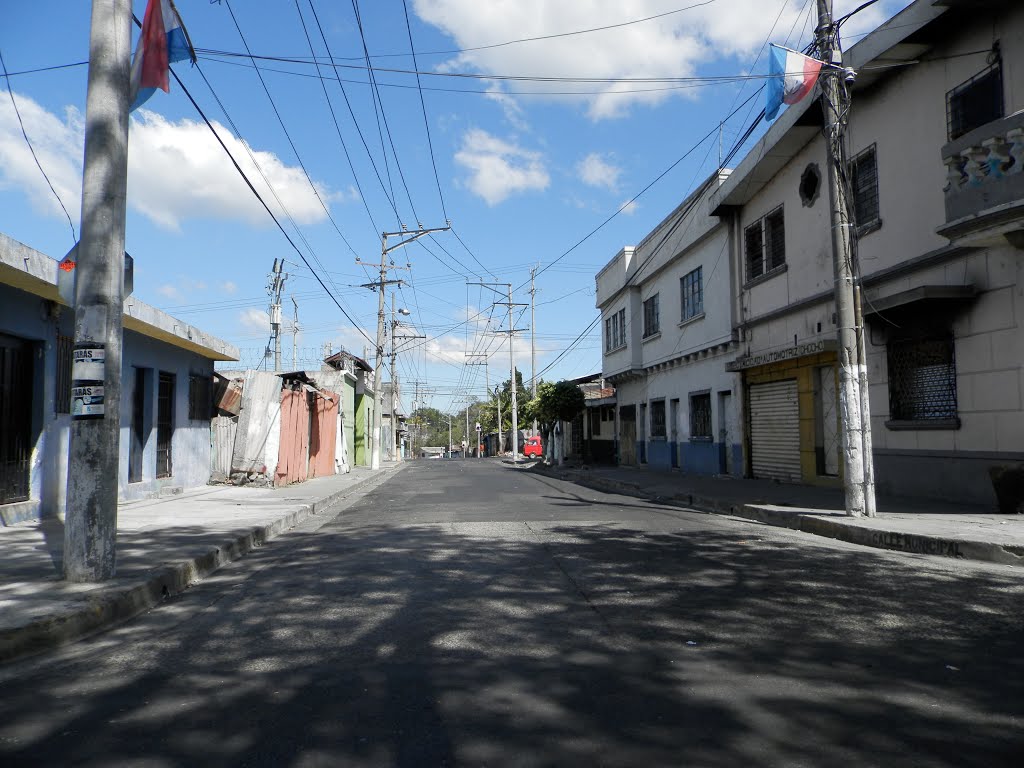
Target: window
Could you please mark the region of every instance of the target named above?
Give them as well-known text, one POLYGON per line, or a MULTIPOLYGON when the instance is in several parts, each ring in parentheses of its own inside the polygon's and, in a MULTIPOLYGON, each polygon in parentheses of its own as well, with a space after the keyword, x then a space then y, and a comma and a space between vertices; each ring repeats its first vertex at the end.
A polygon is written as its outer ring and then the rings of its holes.
POLYGON ((751 280, 782 266, 785 264, 784 209, 780 206, 760 220, 746 227, 744 234, 745 256, 747 271, 747 280, 751 280))
POLYGON ((71 410, 71 378, 74 338, 70 336, 57 335, 57 363, 56 386, 54 401, 54 409, 56 414, 69 414, 71 410))
POLYGON ((660 333, 659 312, 659 294, 655 294, 643 302, 644 328, 643 336, 646 338, 660 333))
POLYGON ((625 309, 621 309, 609 317, 605 321, 605 351, 609 352, 626 345, 625 328, 625 309))
POLYGON ((704 313, 703 302, 702 267, 698 267, 681 278, 682 312, 681 320, 684 321, 700 315, 704 313))
POLYGON ((850 163, 850 183, 853 200, 854 224, 859 235, 880 224, 876 150, 874 144, 856 156, 850 163))
POLYGON ((650 412, 651 424, 651 430, 650 434, 652 438, 666 438, 666 412, 664 400, 655 400, 650 403, 651 408, 650 412))
POLYGON ((601 432, 602 413, 600 408, 592 408, 590 411, 590 433, 591 437, 599 436, 601 432))
POLYGON ((705 439, 709 440, 713 438, 712 432, 711 399, 710 392, 690 395, 690 439, 705 439))
POLYGON ((191 374, 189 378, 189 420, 210 420, 211 416, 212 394, 212 381, 210 376, 201 374, 191 374))
POLYGON ((1003 88, 1001 72, 1001 62, 997 59, 995 63, 982 72, 948 92, 946 98, 948 138, 951 142, 976 128, 1004 117, 1003 88))
POLYGON ((907 333, 904 338, 890 340, 887 346, 887 356, 889 380, 890 418, 889 426, 900 426, 898 422, 924 422, 923 426, 958 428, 956 373, 953 338, 950 332, 924 329, 914 333, 907 333))

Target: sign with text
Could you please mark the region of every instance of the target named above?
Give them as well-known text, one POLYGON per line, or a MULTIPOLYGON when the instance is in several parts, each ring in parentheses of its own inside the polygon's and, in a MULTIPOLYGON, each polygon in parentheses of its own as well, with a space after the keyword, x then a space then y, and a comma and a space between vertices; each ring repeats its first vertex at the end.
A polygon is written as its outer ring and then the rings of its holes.
POLYGON ((102 418, 104 414, 104 387, 100 385, 81 385, 77 383, 72 388, 71 411, 72 418, 79 419, 102 418))
POLYGON ((79 381, 96 381, 103 382, 105 377, 105 348, 103 344, 80 343, 74 345, 72 365, 72 380, 79 381))

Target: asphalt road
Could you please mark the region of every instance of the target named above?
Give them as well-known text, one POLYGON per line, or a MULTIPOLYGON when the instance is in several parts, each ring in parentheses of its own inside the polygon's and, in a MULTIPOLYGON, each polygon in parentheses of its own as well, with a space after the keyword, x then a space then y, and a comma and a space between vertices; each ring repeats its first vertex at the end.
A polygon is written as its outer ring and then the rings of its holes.
POLYGON ((1024 575, 1013 568, 864 549, 811 536, 585 489, 488 460, 417 461, 327 521, 309 521, 144 617, 64 651, 0 669, 0 765, 7 766, 764 766, 1024 766, 1024 575))

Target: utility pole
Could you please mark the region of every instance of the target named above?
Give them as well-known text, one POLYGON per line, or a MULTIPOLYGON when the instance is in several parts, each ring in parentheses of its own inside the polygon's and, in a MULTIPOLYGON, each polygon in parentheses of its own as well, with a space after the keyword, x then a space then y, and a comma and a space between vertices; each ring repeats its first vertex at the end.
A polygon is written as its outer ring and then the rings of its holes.
MULTIPOLYGON (((512 317, 512 307, 517 306, 526 306, 526 304, 512 303, 512 283, 475 283, 474 284, 489 288, 500 294, 496 286, 506 287, 507 293, 507 301, 493 303, 507 306, 509 327, 507 331, 502 331, 509 334, 510 378, 511 404, 511 418, 512 436, 510 441, 512 449, 514 463, 518 462, 518 415, 517 392, 514 359, 514 334, 526 329, 515 329, 512 317)), ((500 394, 499 396, 499 431, 500 429, 500 394)), ((499 432, 499 447, 501 443, 500 430, 499 432)))
POLYGON ((281 296, 285 282, 289 276, 282 273, 284 260, 275 258, 268 288, 271 299, 269 310, 271 328, 274 341, 274 370, 278 372, 282 371, 281 360, 281 322, 282 318, 281 303, 281 296))
MULTIPOLYGON (((536 292, 535 283, 535 279, 536 267, 531 269, 531 287, 530 291, 531 299, 530 305, 531 309, 531 398, 536 400, 537 394, 536 363, 535 328, 535 296, 536 292)), ((532 428, 533 437, 537 435, 538 426, 536 417, 534 418, 532 428)))
POLYGON ((98 582, 114 577, 116 569, 116 535, 119 465, 125 231, 126 222, 128 127, 132 5, 130 0, 93 0, 91 21, 81 213, 81 232, 77 267, 71 421, 63 558, 64 579, 74 582, 98 582))
POLYGON ((852 70, 844 70, 836 26, 832 20, 832 0, 817 0, 818 19, 817 40, 819 55, 826 65, 821 72, 822 99, 825 127, 824 132, 829 160, 828 167, 838 343, 839 391, 846 514, 852 516, 874 516, 876 512, 874 493, 866 362, 863 355, 863 322, 856 297, 848 187, 845 182, 847 165, 843 135, 849 116, 850 98, 845 79, 853 76, 852 70))
MULTIPOLYGON (((371 469, 376 470, 380 467, 381 412, 383 401, 383 388, 381 384, 381 367, 384 355, 385 315, 385 298, 384 293, 387 285, 396 284, 402 281, 387 281, 387 273, 389 269, 409 269, 388 261, 387 254, 433 232, 446 231, 450 228, 450 223, 443 227, 426 229, 422 228, 414 232, 404 231, 382 233, 381 261, 379 267, 379 283, 366 284, 361 287, 379 291, 378 302, 378 316, 374 373, 375 406, 373 415, 371 465, 371 469), (401 241, 389 247, 388 237, 402 237, 401 241)), ((370 264, 357 258, 355 263, 365 265, 370 264)))
POLYGON ((391 351, 390 360, 392 401, 391 405, 393 440, 393 460, 401 460, 401 454, 398 443, 398 416, 397 411, 399 400, 399 382, 396 364, 397 358, 397 339, 426 339, 424 335, 398 335, 397 331, 400 322, 396 316, 408 316, 412 313, 407 308, 399 308, 396 313, 394 292, 391 294, 391 351))
MULTIPOLYGON (((467 353, 466 358, 483 358, 482 360, 470 361, 466 365, 481 365, 485 367, 485 390, 488 397, 490 396, 489 377, 487 373, 487 355, 482 353, 467 353)), ((480 450, 481 433, 476 430, 475 434, 477 458, 482 458, 480 450)), ((469 438, 469 405, 467 400, 467 442, 469 438)), ((478 420, 482 415, 483 404, 478 404, 478 420)), ((499 419, 499 432, 500 430, 500 417, 499 419)))
POLYGON ((295 297, 292 295, 291 300, 293 304, 293 312, 292 335, 293 339, 292 346, 292 371, 298 371, 297 358, 297 335, 299 330, 298 311, 297 303, 295 297))

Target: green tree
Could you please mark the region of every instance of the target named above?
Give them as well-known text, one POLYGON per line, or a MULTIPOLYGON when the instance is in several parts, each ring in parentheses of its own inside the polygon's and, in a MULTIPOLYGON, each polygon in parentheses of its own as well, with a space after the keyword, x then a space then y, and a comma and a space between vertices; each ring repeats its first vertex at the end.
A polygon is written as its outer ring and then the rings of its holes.
POLYGON ((536 418, 543 434, 546 452, 550 459, 555 424, 560 421, 572 421, 585 407, 585 399, 583 393, 576 384, 564 380, 556 383, 542 382, 538 384, 538 394, 536 398, 528 402, 524 411, 525 417, 531 419, 536 418))

